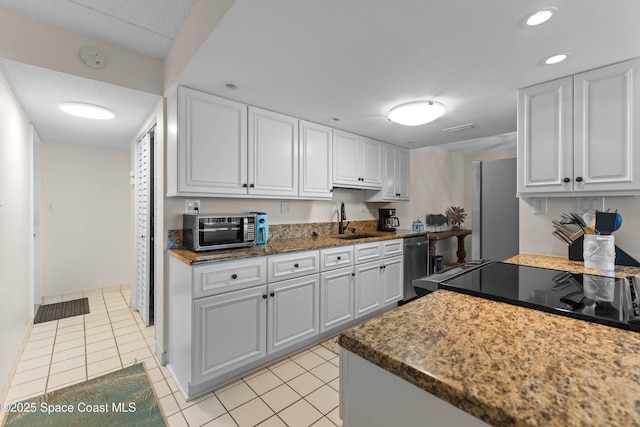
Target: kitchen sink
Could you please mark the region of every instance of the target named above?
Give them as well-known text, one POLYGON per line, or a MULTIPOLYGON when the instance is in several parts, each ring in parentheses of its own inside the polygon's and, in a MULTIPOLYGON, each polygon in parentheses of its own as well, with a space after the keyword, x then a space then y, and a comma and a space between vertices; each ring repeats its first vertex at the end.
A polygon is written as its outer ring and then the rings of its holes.
POLYGON ((363 234, 365 233, 360 234, 354 233, 355 234, 334 235, 333 237, 338 239, 349 240, 354 240, 367 238, 376 237, 378 236, 375 234, 363 234))

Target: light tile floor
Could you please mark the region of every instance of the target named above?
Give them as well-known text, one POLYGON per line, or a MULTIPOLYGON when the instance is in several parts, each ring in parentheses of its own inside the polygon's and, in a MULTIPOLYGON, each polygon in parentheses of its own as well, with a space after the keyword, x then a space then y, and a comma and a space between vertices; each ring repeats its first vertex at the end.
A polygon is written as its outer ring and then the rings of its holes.
MULTIPOLYGON (((138 314, 129 308, 129 291, 124 290, 89 296, 90 314, 35 325, 21 358, 6 401, 16 402, 106 374, 141 361, 145 363, 149 376, 170 426, 246 427, 250 426, 273 427, 333 427, 342 425, 338 412, 338 358, 336 354, 319 345, 293 355, 190 402, 184 400, 167 368, 160 365, 152 350, 154 346, 154 328, 145 326, 138 314)), ((0 425, 4 415, 0 410, 0 425)))

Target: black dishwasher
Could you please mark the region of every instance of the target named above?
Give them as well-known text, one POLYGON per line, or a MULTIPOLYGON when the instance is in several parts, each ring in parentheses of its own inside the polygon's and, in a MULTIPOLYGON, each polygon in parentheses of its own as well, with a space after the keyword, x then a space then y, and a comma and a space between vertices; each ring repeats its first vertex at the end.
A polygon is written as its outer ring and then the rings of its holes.
POLYGON ((413 280, 427 275, 427 266, 429 265, 428 242, 428 234, 420 236, 404 238, 404 279, 403 290, 404 288, 403 300, 399 302, 399 306, 417 298, 417 295, 413 286, 413 280))

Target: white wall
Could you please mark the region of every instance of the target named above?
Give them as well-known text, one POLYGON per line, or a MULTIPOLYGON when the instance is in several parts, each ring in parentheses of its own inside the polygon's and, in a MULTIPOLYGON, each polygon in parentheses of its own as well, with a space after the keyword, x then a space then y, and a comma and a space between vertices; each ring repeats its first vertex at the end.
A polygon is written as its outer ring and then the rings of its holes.
POLYGON ((130 278, 131 240, 131 189, 129 176, 130 166, 130 151, 118 150, 60 143, 42 142, 42 197, 41 210, 42 256, 42 294, 43 298, 97 287, 128 282, 130 278))
POLYGON ((4 401, 9 386, 16 355, 21 348, 33 314, 33 291, 31 261, 32 257, 33 237, 31 182, 31 127, 29 121, 11 91, 4 77, 0 72, 0 153, 0 242, 0 335, 0 401, 4 401))
MULTIPOLYGON (((547 214, 532 214, 532 198, 520 198, 520 253, 528 253, 568 257, 567 245, 551 235, 553 230, 552 219, 560 219, 560 213, 576 212, 577 208, 577 199, 573 197, 549 197, 547 201, 547 214)), ((637 237, 640 226, 640 196, 628 196, 626 197, 604 197, 605 210, 609 207, 613 212, 617 209, 623 218, 622 228, 614 233, 616 245, 640 261, 640 241, 637 237)))

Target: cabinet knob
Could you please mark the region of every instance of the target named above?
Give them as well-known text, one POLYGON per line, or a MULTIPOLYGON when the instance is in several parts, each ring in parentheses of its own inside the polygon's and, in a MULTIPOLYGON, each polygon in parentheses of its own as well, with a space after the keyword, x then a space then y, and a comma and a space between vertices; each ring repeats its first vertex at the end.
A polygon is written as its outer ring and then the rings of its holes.
POLYGON ((250 188, 254 188, 255 186, 253 183, 249 185, 250 188))
POLYGON ((338 256, 337 259, 339 262, 341 260, 341 256, 338 256))
POLYGON ((238 278, 238 275, 236 274, 234 274, 230 277, 235 280, 236 279, 238 278))
POLYGON ((582 182, 583 180, 583 178, 581 177, 576 177, 575 180, 577 182, 582 182))
POLYGON ((247 182, 246 184, 245 182, 242 186, 243 188, 247 188, 248 186, 247 182))
POLYGON ((270 295, 272 297, 276 296, 275 295, 275 292, 271 292, 270 295))
POLYGON ((565 183, 569 183, 570 182, 570 178, 566 177, 563 179, 564 184, 565 183))
POLYGON ((351 275, 354 277, 355 277, 355 273, 354 271, 351 275))
POLYGON ((297 262, 295 265, 294 263, 294 268, 298 268, 299 266, 299 265, 297 262))
POLYGON ((262 297, 264 298, 262 299, 266 299, 269 297, 265 294, 264 293, 262 297))

